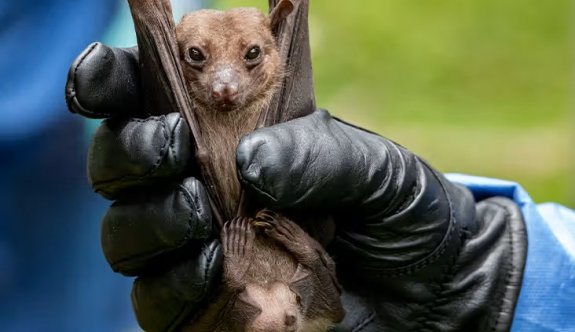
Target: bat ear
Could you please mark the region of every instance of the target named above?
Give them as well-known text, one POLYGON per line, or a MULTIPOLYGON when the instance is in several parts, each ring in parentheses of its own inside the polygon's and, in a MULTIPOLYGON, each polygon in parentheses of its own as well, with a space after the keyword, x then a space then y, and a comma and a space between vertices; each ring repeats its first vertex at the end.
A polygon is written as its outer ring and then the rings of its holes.
POLYGON ((296 294, 302 302, 299 304, 304 308, 308 308, 310 302, 309 299, 313 296, 312 291, 313 291, 312 282, 312 275, 311 271, 300 264, 298 264, 296 271, 294 275, 290 281, 289 286, 290 290, 296 294))
MULTIPOLYGON (((260 315, 262 311, 260 307, 256 301, 252 298, 246 290, 244 290, 237 295, 236 301, 233 301, 231 312, 229 316, 233 322, 233 324, 239 327, 246 327, 250 322, 260 315)), ((240 329, 243 331, 244 329, 240 329)))
POLYGON ((250 314, 254 317, 261 313, 262 309, 256 300, 245 290, 244 290, 238 294, 236 304, 236 309, 242 308, 242 311, 250 314))
POLYGON ((311 276, 311 272, 302 265, 298 263, 294 276, 290 279, 290 284, 296 284, 301 281, 306 279, 311 276))
POLYGON ((279 26, 289 15, 293 11, 295 7, 292 0, 280 0, 279 2, 272 11, 269 16, 271 30, 275 32, 279 26))

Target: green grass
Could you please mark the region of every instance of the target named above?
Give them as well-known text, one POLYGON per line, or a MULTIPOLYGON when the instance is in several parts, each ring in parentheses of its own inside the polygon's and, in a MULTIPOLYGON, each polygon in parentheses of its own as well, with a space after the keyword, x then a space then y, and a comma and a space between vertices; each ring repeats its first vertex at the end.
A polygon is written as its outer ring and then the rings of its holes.
MULTIPOLYGON (((521 183, 537 201, 557 201, 575 207, 573 142, 575 138, 571 133, 575 119, 570 111, 573 102, 569 93, 575 89, 572 83, 571 4, 566 0, 545 1, 477 0, 410 1, 396 0, 329 1, 311 0, 310 21, 316 91, 319 105, 344 118, 394 139, 427 159, 441 171, 470 173, 514 180, 521 183)), ((267 1, 247 1, 225 0, 218 3, 223 9, 232 6, 256 6, 265 9, 267 1)))

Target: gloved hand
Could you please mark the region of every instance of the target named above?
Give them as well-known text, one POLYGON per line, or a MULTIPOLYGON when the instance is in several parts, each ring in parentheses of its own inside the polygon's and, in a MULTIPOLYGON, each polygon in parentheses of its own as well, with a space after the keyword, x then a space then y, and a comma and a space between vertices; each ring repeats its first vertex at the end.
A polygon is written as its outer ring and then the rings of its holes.
MULTIPOLYGON (((393 331, 433 330, 450 331, 504 331, 509 328, 520 284, 526 248, 521 216, 513 203, 499 198, 477 204, 467 189, 452 184, 418 157, 391 141, 333 118, 326 111, 317 111, 309 116, 258 130, 242 139, 236 152, 240 179, 252 194, 269 208, 330 213, 335 217, 337 227, 335 239, 328 249, 337 262, 339 278, 344 287, 343 299, 347 314, 345 321, 333 331, 393 331)), ((70 109, 89 117, 118 116, 105 122, 96 135, 89 157, 90 178, 96 191, 116 201, 103 221, 103 247, 110 264, 118 271, 139 277, 133 292, 134 307, 141 326, 148 331, 171 331, 195 310, 212 288, 221 257, 216 244, 201 247, 205 251, 187 250, 213 239, 205 192, 197 181, 190 179, 191 151, 189 136, 178 115, 132 119, 125 118, 138 113, 139 97, 137 68, 134 51, 113 50, 96 44, 72 67, 67 90, 70 109)))
POLYGON ((95 134, 88 156, 88 174, 93 189, 106 198, 114 201, 103 220, 101 239, 105 256, 113 270, 128 276, 138 276, 132 288, 132 301, 139 324, 146 331, 174 331, 208 297, 219 280, 222 256, 217 236, 213 234, 211 215, 206 192, 201 183, 193 177, 193 154, 187 125, 177 113, 158 116, 147 116, 141 113, 140 87, 136 49, 113 49, 96 43, 91 45, 79 56, 70 69, 66 89, 66 99, 70 110, 90 118, 109 118, 103 122, 95 134))
POLYGON ((264 205, 275 209, 324 211, 333 214, 336 224, 336 238, 328 249, 335 259, 339 278, 344 289, 343 302, 347 313, 345 321, 333 331, 509 331, 521 283, 527 245, 524 225, 519 209, 512 201, 502 198, 490 198, 477 204, 468 189, 452 183, 422 160, 394 142, 333 118, 326 111, 317 111, 309 116, 258 130, 242 139, 237 149, 237 162, 241 181, 264 205))

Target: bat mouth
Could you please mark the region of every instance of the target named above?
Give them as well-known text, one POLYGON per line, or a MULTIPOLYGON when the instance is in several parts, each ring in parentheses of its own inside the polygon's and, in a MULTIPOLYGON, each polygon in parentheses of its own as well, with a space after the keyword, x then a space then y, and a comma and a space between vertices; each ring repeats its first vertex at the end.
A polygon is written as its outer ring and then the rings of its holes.
POLYGON ((242 95, 232 100, 223 100, 219 101, 212 98, 208 100, 209 105, 218 111, 225 113, 230 112, 249 109, 260 104, 262 102, 263 98, 256 96, 246 95, 242 95))
POLYGON ((245 109, 247 105, 246 104, 241 98, 237 98, 233 100, 224 100, 220 101, 212 99, 210 104, 215 110, 219 112, 226 113, 233 112, 241 109, 245 109))
POLYGON ((240 108, 240 106, 238 103, 232 102, 218 102, 220 103, 216 103, 216 104, 218 111, 225 112, 231 112, 236 110, 240 108))

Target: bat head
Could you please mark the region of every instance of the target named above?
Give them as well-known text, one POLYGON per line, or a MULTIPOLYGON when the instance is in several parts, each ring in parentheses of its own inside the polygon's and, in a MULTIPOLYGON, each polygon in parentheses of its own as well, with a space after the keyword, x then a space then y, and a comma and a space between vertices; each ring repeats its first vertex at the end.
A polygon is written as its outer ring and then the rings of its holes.
POLYGON ((280 84, 283 74, 284 65, 278 50, 277 44, 272 32, 289 14, 294 7, 285 4, 276 8, 269 17, 254 8, 240 8, 227 11, 202 10, 186 14, 176 28, 176 33, 184 75, 187 81, 189 93, 195 102, 207 108, 217 111, 231 111, 245 108, 272 95, 280 84))
POLYGON ((285 283, 276 282, 266 286, 251 284, 247 284, 245 290, 239 294, 235 304, 232 315, 244 320, 238 326, 242 332, 302 332, 303 318, 299 296, 292 291, 285 283))

